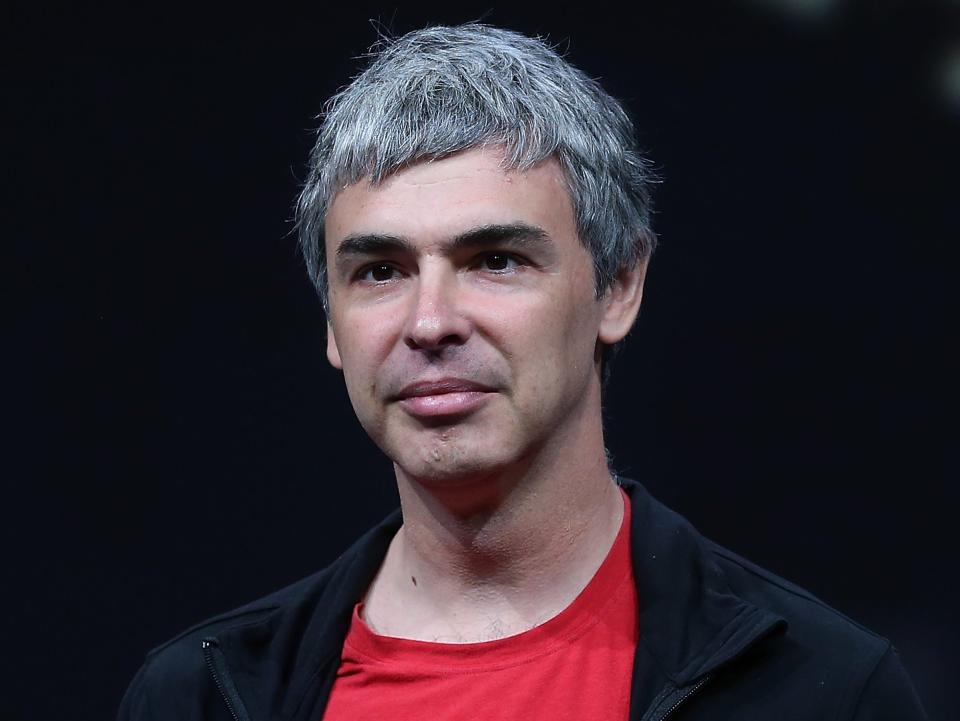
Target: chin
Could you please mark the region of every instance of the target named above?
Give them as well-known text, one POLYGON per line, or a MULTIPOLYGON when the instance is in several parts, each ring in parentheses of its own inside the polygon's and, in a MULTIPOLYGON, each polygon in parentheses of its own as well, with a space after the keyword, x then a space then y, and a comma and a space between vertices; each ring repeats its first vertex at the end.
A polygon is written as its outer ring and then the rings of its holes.
POLYGON ((437 489, 448 489, 471 486, 497 475, 504 468, 510 465, 510 459, 503 454, 483 453, 476 449, 467 449, 448 444, 433 443, 426 447, 422 447, 419 453, 412 454, 408 452, 393 456, 395 463, 404 474, 424 486, 437 489))

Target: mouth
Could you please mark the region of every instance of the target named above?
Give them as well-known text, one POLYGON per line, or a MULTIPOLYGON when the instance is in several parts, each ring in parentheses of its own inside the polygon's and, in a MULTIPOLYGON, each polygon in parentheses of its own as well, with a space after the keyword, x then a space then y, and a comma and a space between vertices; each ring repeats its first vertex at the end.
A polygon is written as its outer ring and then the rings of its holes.
POLYGON ((475 410, 487 401, 494 391, 491 387, 466 379, 452 378, 445 378, 435 380, 414 382, 402 388, 395 399, 404 410, 411 415, 426 418, 462 415, 475 410))

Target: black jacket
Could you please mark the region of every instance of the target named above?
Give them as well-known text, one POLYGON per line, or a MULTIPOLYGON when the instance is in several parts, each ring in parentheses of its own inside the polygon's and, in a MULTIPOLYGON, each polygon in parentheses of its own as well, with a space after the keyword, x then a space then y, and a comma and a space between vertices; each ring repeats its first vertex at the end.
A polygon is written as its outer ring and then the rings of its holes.
MULTIPOLYGON (((641 614, 641 636, 634 663, 630 719, 638 721, 717 719, 898 720, 924 719, 925 715, 909 679, 890 643, 851 621, 806 592, 703 538, 687 521, 652 498, 638 483, 622 480, 632 502, 631 546, 641 614)), ((122 700, 119 720, 320 721, 334 680, 354 604, 367 589, 402 519, 397 511, 357 541, 328 568, 260 600, 201 623, 150 652, 122 700)))

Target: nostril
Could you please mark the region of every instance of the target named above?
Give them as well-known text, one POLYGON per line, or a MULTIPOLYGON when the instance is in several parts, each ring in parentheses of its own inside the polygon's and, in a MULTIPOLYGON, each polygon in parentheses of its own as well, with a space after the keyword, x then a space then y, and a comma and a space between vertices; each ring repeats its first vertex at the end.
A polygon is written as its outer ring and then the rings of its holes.
POLYGON ((411 335, 407 336, 406 343, 409 348, 416 350, 436 351, 447 347, 461 345, 465 342, 465 338, 456 333, 448 333, 446 334, 437 336, 411 335))
POLYGON ((437 345, 444 346, 459 345, 463 343, 463 339, 459 335, 453 334, 448 334, 440 339, 437 345))

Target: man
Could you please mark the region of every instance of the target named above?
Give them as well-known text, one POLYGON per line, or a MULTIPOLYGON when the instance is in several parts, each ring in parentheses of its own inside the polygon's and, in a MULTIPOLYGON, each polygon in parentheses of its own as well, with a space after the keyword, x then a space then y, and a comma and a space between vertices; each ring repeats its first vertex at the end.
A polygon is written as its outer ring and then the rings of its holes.
POLYGON ((318 575, 199 625, 150 653, 122 702, 120 719, 651 719, 923 719, 923 711, 890 643, 857 626, 806 593, 706 540, 632 481, 613 478, 608 469, 601 422, 601 386, 609 351, 625 338, 636 317, 654 237, 650 227, 650 175, 625 112, 601 88, 538 41, 483 25, 416 31, 386 46, 363 74, 335 98, 322 124, 298 211, 304 257, 328 315, 328 360, 343 373, 353 406, 366 432, 393 462, 402 507, 318 575))

